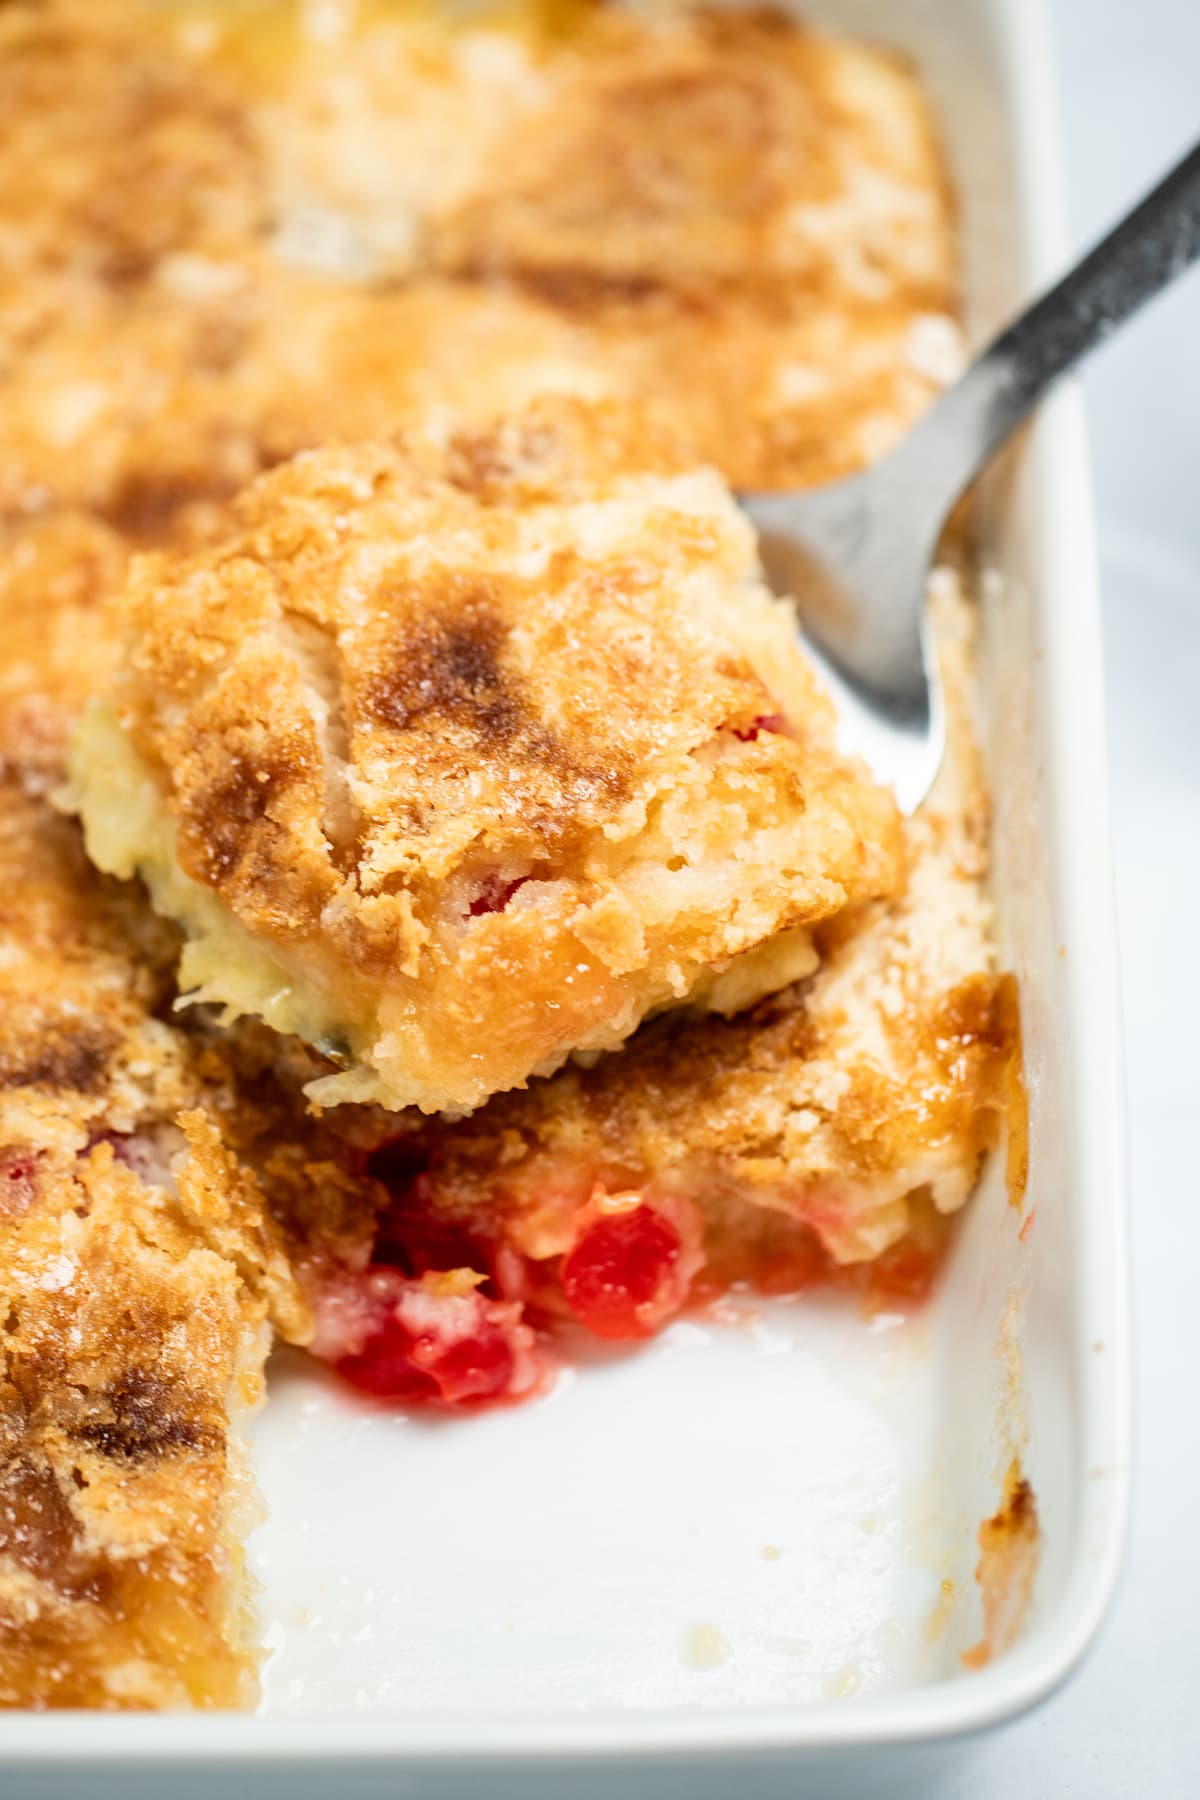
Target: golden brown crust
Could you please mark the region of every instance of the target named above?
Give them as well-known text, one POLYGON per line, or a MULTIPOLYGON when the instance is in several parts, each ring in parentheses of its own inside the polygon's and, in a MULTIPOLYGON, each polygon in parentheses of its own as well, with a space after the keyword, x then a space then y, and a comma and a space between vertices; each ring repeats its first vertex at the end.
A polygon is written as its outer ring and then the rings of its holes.
POLYGON ((257 1673, 240 1543, 255 1516, 240 1436, 241 1421, 261 1400, 268 1322, 300 1343, 312 1334, 312 1287, 328 1261, 364 1258, 378 1198, 342 1155, 336 1162, 317 1129, 302 1134, 300 1108, 242 1045, 243 1087, 231 1086, 231 1049, 169 1028, 151 1015, 166 971, 155 929, 87 868, 74 829, 8 781, 0 791, 0 860, 6 893, 20 896, 0 920, 3 967, 0 1050, 0 1600, 0 1705, 136 1707, 246 1705, 254 1699, 257 1673))
POLYGON ((264 1348, 263 1302, 248 1292, 230 1261, 209 1249, 171 1197, 169 1121, 187 1082, 169 1035, 147 1015, 155 973, 140 964, 121 928, 120 910, 88 873, 70 829, 8 779, 0 796, 5 907, 0 1082, 0 1292, 5 1370, 0 1397, 0 1703, 35 1705, 236 1704, 253 1690, 253 1663, 245 1648, 232 1514, 240 1476, 230 1414, 255 1398, 264 1348))
POLYGON ((61 1161, 45 1150, 7 1149, 8 1186, 29 1167, 30 1208, 4 1232, 5 1379, 0 1427, 0 1704, 135 1706, 244 1704, 254 1691, 253 1659, 246 1647, 238 1564, 240 1468, 231 1418, 258 1399, 265 1334, 231 1263, 206 1248, 104 1144, 61 1161))
POLYGON ((519 114, 504 147, 455 206, 437 211, 428 226, 431 262, 449 272, 477 277, 507 276, 580 304, 612 292, 636 295, 658 290, 710 301, 714 291, 757 292, 779 304, 795 286, 810 303, 840 308, 848 298, 870 297, 939 311, 953 304, 941 165, 926 118, 913 103, 913 74, 897 56, 810 32, 782 11, 761 8, 726 12, 693 8, 657 25, 617 11, 597 10, 562 47, 544 102, 519 114), (853 247, 839 240, 839 215, 856 206, 870 209, 872 229, 853 247))
POLYGON ((428 281, 397 291, 358 290, 248 258, 168 266, 132 294, 109 288, 88 296, 26 343, 0 338, 0 390, 4 403, 6 462, 0 473, 0 512, 28 515, 55 504, 87 507, 138 539, 178 541, 189 521, 201 532, 215 510, 265 467, 314 444, 386 435, 407 417, 435 410, 480 424, 546 391, 575 390, 597 398, 627 388, 580 331, 536 300, 494 294, 470 285, 428 281))
POLYGON ((66 514, 13 538, 0 556, 0 647, 6 654, 0 709, 0 1410, 0 1705, 132 1707, 246 1705, 257 1690, 240 1540, 254 1518, 239 1421, 260 1399, 268 1320, 300 1342, 312 1331, 310 1269, 334 1252, 365 1255, 373 1211, 369 1186, 328 1165, 318 1132, 300 1144, 287 1097, 259 1072, 234 1092, 228 1053, 155 1017, 169 1003, 174 934, 146 914, 133 893, 90 869, 74 826, 51 811, 43 795, 60 778, 65 721, 103 665, 95 602, 125 564, 125 550, 107 529, 66 514))
POLYGON ((26 787, 43 786, 60 778, 68 728, 87 698, 116 665, 120 647, 102 610, 103 600, 119 588, 128 566, 128 546, 116 532, 86 513, 70 511, 20 526, 0 523, 0 593, 3 659, 0 665, 0 767, 9 775, 18 774, 26 787))
POLYGON ((26 254, 45 263, 71 263, 122 279, 134 279, 165 253, 215 242, 239 242, 258 228, 264 210, 257 198, 250 126, 228 77, 217 78, 203 37, 163 21, 144 30, 141 9, 109 0, 15 0, 4 8, 0 49, 6 165, 16 178, 4 188, 5 230, 26 254))
POLYGON ((984 1151, 994 1142, 1007 1104, 1010 1068, 1019 1054, 1007 978, 994 973, 989 910, 981 885, 986 866, 987 808, 970 714, 970 610, 955 578, 944 570, 934 588, 948 709, 951 750, 934 795, 905 827, 910 877, 900 895, 842 913, 818 934, 823 962, 813 976, 742 1017, 676 1026, 665 1020, 646 1028, 621 1053, 586 1070, 569 1069, 519 1095, 500 1096, 468 1122, 421 1132, 412 1145, 432 1205, 454 1218, 502 1216, 505 1235, 535 1259, 561 1254, 592 1185, 690 1196, 719 1230, 749 1231, 746 1208, 775 1210, 811 1228, 837 1262, 870 1260, 901 1239, 919 1217, 913 1197, 952 1213, 966 1201, 984 1151))
POLYGON ((217 75, 204 36, 122 0, 14 0, 0 11, 0 160, 6 175, 0 194, 0 312, 34 331, 50 311, 77 308, 93 288, 135 289, 174 253, 217 254, 243 245, 264 231, 270 218, 267 174, 247 105, 227 70, 217 75))
MULTIPOLYGON (((755 580, 751 535, 719 483, 626 411, 545 401, 507 424, 466 434, 410 433, 399 445, 313 452, 263 478, 236 505, 237 528, 200 553, 138 561, 119 606, 128 646, 111 707, 176 830, 171 856, 279 966, 266 983, 273 1011, 213 965, 203 995, 342 1050, 357 1075, 354 1095, 431 1110, 468 1108, 583 1049, 612 1047, 652 1008, 692 996, 699 982, 782 933, 810 927, 845 905, 890 890, 899 871, 895 805, 835 749, 833 716, 795 644, 792 623, 755 580), (297 992, 281 1013, 278 970, 297 992)), ((148 840, 109 857, 111 737, 84 732, 73 764, 92 853, 114 873, 136 858, 160 903, 203 932, 198 906, 154 865, 148 840)))
POLYGON ((652 29, 584 7, 559 32, 503 35, 366 9, 354 31, 329 43, 305 41, 298 12, 232 33, 207 13, 200 33, 166 28, 160 8, 104 6, 102 26, 79 23, 90 9, 59 0, 24 17, 7 122, 15 158, 34 167, 28 189, 12 184, 7 231, 31 263, 0 295, 0 389, 8 445, 0 507, 38 508, 55 499, 97 507, 134 528, 160 534, 177 509, 228 495, 268 462, 320 442, 377 435, 430 405, 484 420, 548 390, 649 402, 737 487, 825 480, 881 453, 930 398, 958 355, 952 214, 928 113, 913 74, 883 52, 798 31, 776 16, 676 19, 652 29), (72 84, 60 80, 60 40, 82 44, 72 84), (93 213, 95 169, 111 172, 104 204, 93 213), (155 94, 150 131, 126 128, 155 94))

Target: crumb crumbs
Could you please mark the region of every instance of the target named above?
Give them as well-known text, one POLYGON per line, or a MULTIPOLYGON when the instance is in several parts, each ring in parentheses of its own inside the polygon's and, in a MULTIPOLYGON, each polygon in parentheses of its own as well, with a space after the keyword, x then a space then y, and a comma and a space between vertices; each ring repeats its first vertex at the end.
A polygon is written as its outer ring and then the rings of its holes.
POLYGON ((691 1626, 685 1636, 682 1659, 689 1668, 702 1672, 718 1667, 727 1661, 732 1651, 729 1643, 717 1626, 704 1620, 691 1626))

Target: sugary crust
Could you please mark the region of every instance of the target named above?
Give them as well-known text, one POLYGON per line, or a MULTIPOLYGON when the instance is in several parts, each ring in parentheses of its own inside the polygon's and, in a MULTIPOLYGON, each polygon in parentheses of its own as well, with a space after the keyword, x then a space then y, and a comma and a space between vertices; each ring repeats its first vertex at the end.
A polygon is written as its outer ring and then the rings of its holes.
POLYGON ((7 777, 18 777, 25 788, 42 791, 60 779, 69 728, 97 682, 102 686, 119 660, 119 643, 103 613, 103 601, 118 590, 128 569, 129 553, 125 540, 101 520, 72 509, 22 524, 0 523, 0 768, 7 777))
POLYGON ((266 464, 316 443, 378 435, 429 404, 482 421, 549 390, 649 403, 736 487, 828 479, 879 454, 923 407, 959 357, 952 212, 929 116, 913 72, 884 52, 800 31, 776 15, 676 16, 649 28, 586 6, 548 32, 529 8, 496 31, 364 8, 354 29, 324 42, 305 37, 302 10, 234 25, 201 7, 189 30, 132 0, 96 8, 61 1, 6 9, 9 104, 0 113, 0 156, 28 178, 8 185, 0 232, 21 252, 0 292, 0 389, 7 443, 0 507, 83 503, 138 531, 161 535, 179 512, 229 495, 266 464))
POLYGON ((154 1016, 167 968, 156 926, 87 868, 75 830, 9 780, 0 789, 0 862, 9 899, 0 918, 0 1491, 0 1706, 201 1707, 252 1704, 258 1668, 240 1543, 256 1515, 240 1430, 260 1399, 269 1325, 297 1343, 312 1336, 312 1297, 332 1260, 340 1267, 365 1259, 380 1193, 355 1168, 345 1149, 302 1127, 298 1095, 248 1040, 235 1048, 203 1030, 185 1036, 154 1016))
MULTIPOLYGON (((135 956, 121 926, 121 898, 110 899, 87 872, 71 830, 10 782, 0 796, 5 903, 0 1038, 0 1302, 5 1370, 0 1385, 0 1704, 145 1706, 244 1703, 254 1689, 253 1659, 245 1646, 235 1520, 242 1480, 234 1419, 258 1398, 266 1310, 227 1258, 209 1248, 199 1219, 214 1192, 213 1148, 194 1115, 198 1150, 180 1172, 177 1198, 162 1133, 189 1089, 170 1037, 148 1014, 155 974, 135 956)), ((244 1212, 247 1198, 234 1189, 225 1201, 244 1212)))
POLYGON ((955 576, 943 570, 935 585, 939 640, 947 687, 951 752, 933 797, 906 827, 910 879, 899 896, 846 912, 818 934, 822 963, 814 976, 739 1018, 646 1028, 620 1055, 498 1099, 468 1122, 420 1133, 412 1145, 413 1164, 426 1170, 421 1192, 435 1208, 456 1219, 503 1217, 505 1236, 538 1259, 564 1252, 579 1208, 597 1181, 609 1190, 688 1195, 706 1213, 714 1230, 753 1235, 746 1208, 777 1211, 810 1228, 839 1263, 872 1259, 902 1238, 914 1221, 913 1201, 931 1198, 939 1211, 952 1212, 963 1204, 1003 1116, 1011 1061, 1019 1052, 1009 981, 994 972, 989 909, 980 885, 986 868, 987 807, 970 716, 969 653, 971 614, 955 576))
POLYGON ((32 329, 53 305, 76 307, 89 289, 135 287, 172 253, 205 254, 240 249, 266 228, 270 214, 267 166, 243 96, 205 52, 204 38, 122 0, 14 0, 0 12, 0 155, 6 174, 0 193, 0 309, 26 307, 9 315, 32 329))
MULTIPOLYGON (((624 410, 545 402, 491 431, 411 434, 399 445, 313 452, 261 479, 236 506, 236 528, 200 554, 136 562, 118 610, 129 647, 110 704, 176 829, 173 855, 300 990, 294 1016, 264 1015, 339 1051, 357 1070, 356 1096, 431 1110, 468 1108, 581 1050, 612 1047, 653 1007, 689 997, 709 971, 893 886, 900 870, 894 803, 835 750, 833 715, 795 645, 791 622, 755 579, 751 534, 719 483, 624 410)), ((94 774, 110 753, 84 733, 73 765, 92 850, 103 864, 109 796, 94 774)), ((203 995, 234 1007, 247 1004, 214 967, 203 995)))
POLYGON ((730 16, 677 9, 676 18, 657 27, 615 11, 597 12, 563 48, 545 99, 517 117, 504 149, 455 206, 435 210, 429 226, 431 260, 448 272, 478 276, 508 275, 581 298, 652 287, 701 297, 724 285, 777 292, 793 280, 830 284, 837 275, 819 251, 819 232, 827 212, 872 171, 909 194, 917 229, 903 235, 896 227, 871 247, 878 283, 930 280, 932 298, 944 301, 944 269, 933 254, 936 241, 925 227, 938 201, 938 168, 907 104, 907 71, 887 56, 832 41, 763 8, 730 16))
MULTIPOLYGON (((46 1147, 5 1149, 5 1194, 29 1213, 4 1220, 5 1379, 0 1417, 0 1704, 117 1706, 238 1705, 253 1697, 255 1681, 238 1576, 242 1474, 235 1421, 259 1400, 266 1332, 231 1263, 211 1249, 104 1146, 59 1157, 46 1147)), ((203 1179, 193 1161, 189 1180, 203 1179)))
POLYGON ((185 1036, 157 1015, 169 1011, 175 938, 127 889, 90 869, 75 827, 51 811, 44 793, 60 779, 66 720, 104 664, 95 606, 126 558, 106 528, 66 515, 6 544, 0 558, 0 769, 0 1624, 0 1705, 134 1707, 248 1705, 258 1685, 240 1543, 255 1514, 241 1438, 242 1420, 260 1402, 268 1323, 299 1342, 311 1335, 315 1270, 366 1255, 373 1213, 372 1185, 333 1165, 319 1131, 297 1133, 298 1108, 249 1040, 237 1052, 202 1029, 185 1036))

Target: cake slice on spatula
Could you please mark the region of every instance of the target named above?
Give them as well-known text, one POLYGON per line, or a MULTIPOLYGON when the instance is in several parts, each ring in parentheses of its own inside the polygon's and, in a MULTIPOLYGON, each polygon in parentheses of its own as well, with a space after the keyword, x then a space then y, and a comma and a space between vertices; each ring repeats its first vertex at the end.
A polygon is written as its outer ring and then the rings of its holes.
POLYGON ((834 716, 799 647, 791 611, 758 581, 753 540, 723 483, 633 412, 556 399, 472 435, 417 428, 395 443, 309 452, 257 481, 235 506, 232 528, 198 553, 140 559, 117 605, 126 650, 112 693, 92 708, 76 740, 71 778, 91 857, 106 872, 144 878, 157 907, 185 925, 182 992, 305 1038, 341 1067, 312 1096, 460 1113, 579 1054, 617 1048, 650 1012, 683 1005, 731 1013, 813 970, 812 927, 849 904, 892 891, 903 870, 894 801, 836 749, 834 716))

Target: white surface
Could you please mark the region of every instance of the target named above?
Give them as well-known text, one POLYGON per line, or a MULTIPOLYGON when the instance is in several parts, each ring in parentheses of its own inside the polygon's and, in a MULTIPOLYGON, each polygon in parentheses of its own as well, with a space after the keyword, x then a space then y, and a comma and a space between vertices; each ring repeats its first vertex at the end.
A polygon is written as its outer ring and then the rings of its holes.
MULTIPOLYGON (((1200 875, 1200 273, 1195 272, 1099 359, 1087 379, 1105 598, 1112 786, 1129 1072, 1137 1384, 1133 1524, 1125 1574, 1111 1621, 1095 1654, 1068 1689, 1027 1719, 980 1744, 967 1770, 921 1791, 931 1800, 1143 1800, 1171 1800, 1200 1791, 1200 1563, 1196 1551, 1200 1443, 1191 1330, 1200 1257, 1200 1187, 1194 1138, 1200 1103, 1200 936, 1194 922, 1200 875)), ((1053 0, 1073 227, 1082 243, 1199 134, 1200 4, 1186 0, 1053 0)))
POLYGON ((478 1721, 545 1710, 580 1722, 619 1709, 781 1706, 897 1689, 939 1673, 957 1633, 978 1630, 973 1615, 956 1621, 936 1645, 923 1632, 943 1575, 963 1573, 938 1455, 935 1376, 926 1322, 868 1334, 844 1306, 742 1307, 746 1322, 733 1328, 680 1320, 635 1355, 600 1354, 545 1402, 465 1422, 408 1418, 350 1401, 335 1383, 317 1384, 301 1359, 275 1380, 255 1462, 272 1514, 254 1549, 273 1654, 264 1683, 266 1712, 294 1714, 313 1708, 391 1713, 402 1741, 414 1722, 455 1743, 465 1709, 478 1721), (354 1494, 354 1533, 345 1533, 346 1494, 354 1494))

